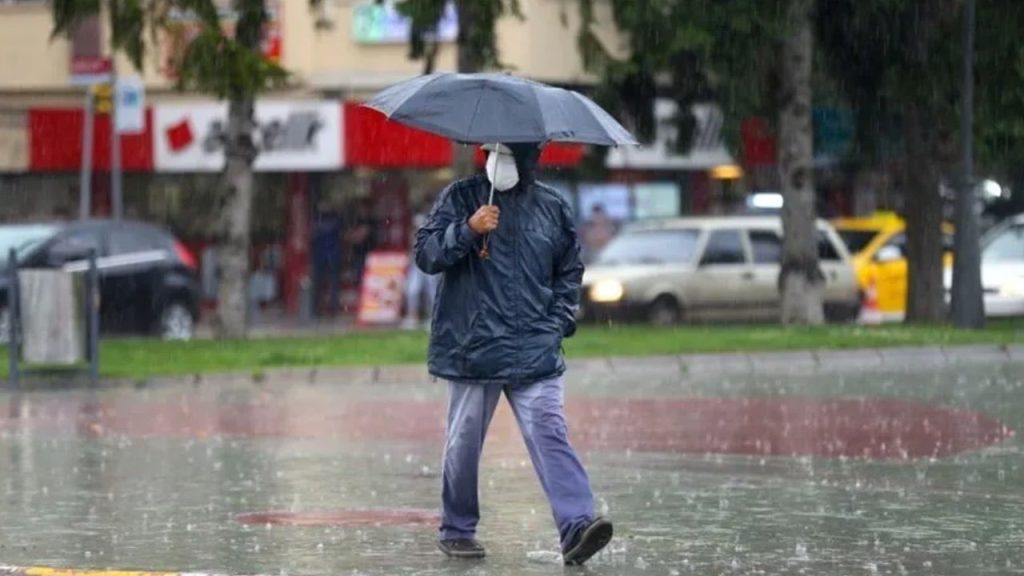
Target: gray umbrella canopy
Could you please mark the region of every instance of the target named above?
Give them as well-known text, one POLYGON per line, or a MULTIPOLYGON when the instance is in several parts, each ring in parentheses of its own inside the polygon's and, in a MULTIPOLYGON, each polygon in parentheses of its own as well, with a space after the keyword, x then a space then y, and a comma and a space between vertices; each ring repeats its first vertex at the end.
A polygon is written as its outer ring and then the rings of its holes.
POLYGON ((483 73, 473 74, 440 73, 417 77, 385 89, 364 105, 382 112, 391 120, 465 143, 570 142, 610 146, 637 145, 635 138, 603 109, 586 97, 578 93, 506 74, 483 73))

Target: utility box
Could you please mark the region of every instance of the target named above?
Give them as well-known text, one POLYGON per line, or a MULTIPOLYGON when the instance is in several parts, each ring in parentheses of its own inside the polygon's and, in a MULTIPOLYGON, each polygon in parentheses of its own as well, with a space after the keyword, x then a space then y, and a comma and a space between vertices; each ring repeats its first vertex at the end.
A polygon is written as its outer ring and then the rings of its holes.
POLYGON ((22 318, 22 358, 26 363, 44 365, 77 365, 87 360, 86 334, 85 275, 61 270, 47 270, 25 269, 18 272, 21 310, 26 312, 22 318))

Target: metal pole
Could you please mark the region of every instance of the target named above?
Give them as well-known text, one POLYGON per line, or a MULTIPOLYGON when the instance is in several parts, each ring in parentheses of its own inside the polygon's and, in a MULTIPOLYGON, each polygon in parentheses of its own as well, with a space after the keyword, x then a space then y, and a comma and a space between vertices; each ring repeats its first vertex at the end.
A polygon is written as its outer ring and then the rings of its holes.
POLYGON ((9 276, 8 303, 9 319, 8 332, 9 385, 16 389, 20 387, 19 366, 20 347, 19 342, 20 325, 19 318, 20 312, 18 303, 20 299, 17 269, 17 251, 13 248, 9 250, 7 271, 9 276))
POLYGON ((86 285, 87 327, 88 331, 87 340, 87 348, 90 372, 90 378, 93 385, 97 385, 99 380, 99 316, 98 312, 99 302, 98 272, 96 250, 90 250, 89 257, 89 267, 87 273, 86 285))
POLYGON ((82 155, 80 173, 80 218, 84 220, 90 218, 92 201, 91 190, 91 175, 93 151, 93 141, 95 106, 95 99, 92 87, 86 89, 84 104, 84 114, 82 134, 82 155))
POLYGON ((962 119, 961 127, 963 180, 957 194, 955 205, 955 254, 952 290, 952 307, 951 314, 954 325, 960 328, 981 328, 984 324, 984 309, 980 273, 979 223, 975 203, 973 165, 974 58, 976 25, 975 0, 966 0, 964 8, 964 29, 962 119))
POLYGON ((111 108, 110 112, 111 126, 110 140, 111 154, 111 163, 110 167, 111 178, 112 214, 114 219, 119 220, 123 218, 122 166, 121 157, 121 145, 120 134, 117 127, 117 116, 119 108, 118 100, 116 62, 112 65, 111 80, 111 108))

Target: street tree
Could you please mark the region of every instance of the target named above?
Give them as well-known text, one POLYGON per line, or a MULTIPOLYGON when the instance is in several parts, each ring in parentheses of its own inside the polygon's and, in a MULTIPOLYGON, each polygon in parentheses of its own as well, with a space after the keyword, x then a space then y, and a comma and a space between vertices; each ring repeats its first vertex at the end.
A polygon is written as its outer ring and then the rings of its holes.
POLYGON ((141 70, 147 49, 161 40, 161 35, 171 30, 174 14, 186 13, 198 22, 198 32, 175 64, 179 88, 208 94, 228 101, 228 120, 224 137, 226 164, 217 190, 215 240, 218 247, 218 304, 214 325, 218 337, 241 338, 247 333, 247 289, 253 185, 253 165, 258 153, 254 137, 255 124, 254 111, 255 99, 263 91, 286 83, 289 75, 279 65, 265 57, 261 49, 263 34, 269 19, 268 6, 263 0, 159 0, 52 0, 53 35, 71 35, 84 19, 107 16, 112 51, 125 54, 136 69, 141 70), (221 10, 227 7, 235 14, 233 29, 223 26, 221 10))
POLYGON ((780 132, 779 137, 779 159, 783 198, 782 220, 784 233, 781 268, 779 281, 782 299, 782 324, 819 325, 824 323, 823 304, 825 280, 820 268, 818 250, 815 202, 812 109, 812 75, 814 51, 813 16, 816 0, 789 0, 786 11, 781 76, 782 88, 779 101, 780 132))
POLYGON ((654 99, 669 98, 676 102, 677 113, 673 120, 678 134, 677 145, 679 153, 689 153, 696 120, 692 112, 692 104, 711 101, 720 105, 729 121, 726 133, 736 144, 740 119, 753 114, 766 114, 775 119, 779 137, 781 183, 784 196, 783 222, 784 240, 779 285, 783 303, 781 320, 788 324, 819 324, 823 322, 823 278, 818 261, 813 172, 813 131, 811 122, 814 42, 813 27, 814 0, 611 0, 612 20, 627 37, 626 57, 617 59, 595 34, 594 0, 580 0, 580 11, 584 24, 578 40, 584 65, 602 79, 596 96, 599 102, 626 119, 642 141, 649 141, 655 134, 654 99))
POLYGON ((944 177, 952 176, 945 167, 956 166, 956 137, 960 93, 959 58, 961 48, 959 30, 960 0, 830 0, 816 21, 822 54, 832 75, 840 85, 858 119, 858 140, 874 162, 881 161, 886 147, 892 147, 892 127, 897 127, 902 169, 899 175, 903 193, 903 210, 906 220, 906 247, 908 266, 906 321, 916 323, 939 323, 947 321, 944 293, 942 232, 943 204, 940 189, 944 177))

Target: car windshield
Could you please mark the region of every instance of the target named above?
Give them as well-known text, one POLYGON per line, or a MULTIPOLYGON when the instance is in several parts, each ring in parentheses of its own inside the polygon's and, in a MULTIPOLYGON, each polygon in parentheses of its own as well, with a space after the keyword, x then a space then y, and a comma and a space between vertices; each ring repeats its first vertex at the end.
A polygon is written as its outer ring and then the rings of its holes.
POLYGON ((41 243, 54 235, 58 229, 54 226, 44 225, 21 225, 17 226, 0 226, 0 263, 6 264, 11 249, 15 250, 18 257, 21 258, 41 243))
POLYGON ((1020 263, 1024 263, 1024 225, 1015 225, 1005 230, 993 239, 985 248, 983 252, 983 261, 993 263, 997 262, 1004 263, 1013 262, 1020 263))
POLYGON ((699 233, 697 229, 675 229, 671 230, 654 230, 628 231, 618 236, 605 248, 597 259, 597 263, 603 265, 651 264, 688 263, 693 260, 699 233))
POLYGON ((838 234, 846 245, 851 254, 857 254, 864 250, 879 233, 877 230, 837 230, 838 234))

